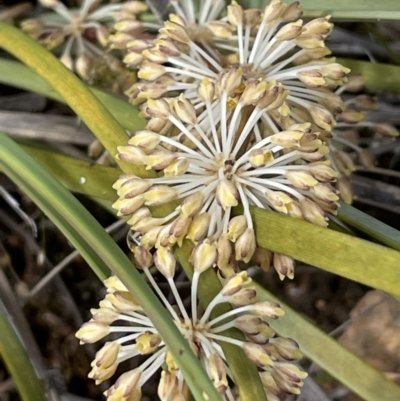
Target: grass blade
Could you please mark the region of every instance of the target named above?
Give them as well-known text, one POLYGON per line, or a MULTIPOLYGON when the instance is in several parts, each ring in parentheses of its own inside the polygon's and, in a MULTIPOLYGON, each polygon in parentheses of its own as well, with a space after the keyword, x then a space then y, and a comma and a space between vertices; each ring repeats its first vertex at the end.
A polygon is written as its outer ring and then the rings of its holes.
POLYGON ((4 304, 0 300, 0 325, 1 329, 0 350, 0 355, 15 383, 21 397, 23 401, 47 401, 42 385, 35 372, 34 368, 31 363, 27 352, 17 332, 14 328, 12 323, 12 319, 7 313, 4 304))
POLYGON ((204 391, 210 400, 220 400, 220 397, 186 341, 157 298, 136 269, 132 268, 131 262, 99 224, 73 196, 40 165, 14 142, 4 134, 0 132, 0 167, 52 220, 88 262, 94 270, 100 277, 104 277, 103 266, 109 266, 120 278, 131 292, 135 293, 143 308, 164 340, 181 370, 197 401, 204 401, 204 391))

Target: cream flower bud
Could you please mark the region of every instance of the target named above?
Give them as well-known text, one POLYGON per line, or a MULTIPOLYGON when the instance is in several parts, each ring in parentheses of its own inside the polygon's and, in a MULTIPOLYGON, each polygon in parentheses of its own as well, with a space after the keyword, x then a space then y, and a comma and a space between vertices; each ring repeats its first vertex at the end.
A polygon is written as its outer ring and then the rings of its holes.
POLYGON ((125 401, 139 401, 141 398, 134 397, 138 391, 141 391, 137 387, 143 371, 138 368, 137 369, 131 370, 127 372, 122 374, 117 380, 114 385, 109 388, 105 393, 108 401, 118 401, 116 400, 125 401))
POLYGON ((220 293, 224 296, 231 296, 239 292, 244 286, 248 286, 252 281, 252 279, 248 276, 246 271, 242 271, 242 272, 236 274, 227 279, 220 293))
POLYGON ((170 57, 179 57, 181 53, 181 51, 174 45, 172 41, 163 39, 159 39, 155 41, 157 48, 163 53, 170 57))
POLYGON ((168 177, 169 176, 179 176, 185 174, 189 166, 189 161, 185 158, 178 158, 178 159, 174 161, 170 164, 163 170, 164 176, 168 177))
POLYGON ((251 306, 251 311, 257 315, 264 318, 277 319, 280 317, 284 315, 284 311, 278 303, 271 302, 267 301, 262 301, 264 302, 259 302, 252 305, 251 306))
POLYGON ((107 292, 122 291, 128 291, 126 287, 117 276, 113 275, 103 281, 103 283, 106 287, 107 288, 107 292))
POLYGON ((238 206, 239 193, 237 187, 230 181, 224 178, 224 179, 220 180, 217 187, 216 192, 216 199, 219 205, 225 210, 231 207, 238 206))
POLYGON ((160 397, 161 401, 167 401, 171 400, 174 394, 177 390, 179 388, 178 385, 178 381, 176 375, 168 371, 164 370, 161 373, 161 377, 158 386, 158 396, 160 397))
POLYGON ((322 47, 324 47, 323 35, 314 34, 310 34, 304 33, 307 31, 305 30, 304 30, 301 35, 295 38, 295 44, 304 49, 314 49, 322 47))
POLYGON ((160 77, 166 72, 165 67, 159 64, 152 62, 144 62, 140 67, 138 74, 138 78, 148 81, 153 81, 159 78, 160 77))
POLYGON ((155 265, 160 272, 168 279, 173 277, 175 273, 176 265, 176 260, 174 254, 169 248, 161 247, 160 246, 154 255, 154 261, 155 265))
POLYGON ((249 154, 249 163, 253 166, 251 167, 257 168, 265 166, 267 164, 271 163, 274 159, 273 152, 269 149, 252 149, 249 154))
POLYGON ((308 110, 316 125, 320 128, 327 131, 331 131, 332 128, 336 123, 332 115, 328 110, 323 107, 313 104, 308 110))
POLYGON ((59 30, 54 31, 43 40, 43 44, 45 45, 48 50, 51 50, 63 43, 65 39, 65 34, 62 29, 57 29, 59 30))
POLYGON ((127 224, 132 226, 136 225, 139 221, 145 218, 151 217, 151 214, 148 208, 141 208, 135 212, 127 222, 127 224))
POLYGON ((99 341, 110 333, 110 326, 93 321, 88 322, 84 323, 75 335, 80 341, 80 344, 89 343, 93 343, 99 341))
POLYGON ((292 339, 290 338, 278 337, 271 340, 271 341, 274 346, 281 357, 287 360, 292 360, 301 359, 302 357, 302 353, 300 352, 298 343, 292 339))
POLYGON ((131 145, 136 146, 145 150, 145 151, 149 151, 152 150, 158 146, 160 142, 160 135, 156 133, 152 132, 148 130, 144 130, 140 131, 137 131, 134 135, 134 136, 129 139, 128 144, 131 145))
POLYGON ((344 122, 348 124, 355 124, 360 122, 364 120, 365 118, 365 113, 354 109, 348 108, 339 116, 339 120, 344 122))
POLYGON ((277 253, 274 253, 273 260, 273 265, 278 274, 280 279, 283 280, 287 276, 290 280, 294 278, 294 271, 295 263, 293 259, 291 257, 277 253))
POLYGON ((147 332, 138 336, 136 340, 135 348, 143 355, 155 352, 162 340, 160 336, 155 333, 147 332))
POLYGON ((112 204, 112 207, 118 211, 117 215, 119 216, 124 215, 129 215, 133 213, 138 210, 142 206, 145 201, 145 197, 142 195, 138 195, 132 198, 121 198, 112 204))
POLYGON ((98 309, 91 308, 92 318, 95 322, 107 325, 109 325, 119 318, 119 313, 114 310, 114 309, 103 307, 102 307, 98 309))
POLYGON ((335 161, 336 164, 340 172, 341 172, 346 175, 350 175, 356 169, 354 164, 352 160, 349 155, 345 152, 341 151, 334 151, 333 154, 335 161))
POLYGON ((20 26, 23 31, 32 37, 37 38, 40 34, 45 25, 43 22, 37 19, 26 19, 21 22, 20 26))
POLYGON ((206 103, 210 103, 213 101, 215 94, 215 87, 214 83, 210 82, 209 77, 204 77, 198 87, 198 94, 201 99, 206 103))
POLYGON ((220 94, 221 93, 225 91, 229 94, 230 94, 236 90, 240 85, 242 81, 243 72, 241 67, 236 68, 232 67, 228 70, 229 71, 224 72, 220 77, 218 82, 217 83, 219 90, 220 94))
POLYGON ((256 249, 253 255, 252 260, 255 264, 255 265, 259 267, 265 271, 268 271, 270 266, 272 265, 272 252, 266 249, 260 247, 256 247, 256 249))
POLYGON ((263 20, 264 23, 269 23, 278 18, 282 12, 284 8, 280 0, 271 0, 269 4, 266 7, 264 11, 263 20))
POLYGON ((39 0, 40 5, 47 8, 53 8, 57 7, 60 3, 58 0, 39 0))
POLYGON ((213 35, 219 38, 225 39, 229 39, 232 35, 232 27, 229 23, 222 21, 211 21, 207 23, 207 28, 211 31, 213 35))
POLYGON ((337 181, 337 187, 339 191, 340 195, 340 197, 344 202, 348 204, 352 204, 354 196, 354 194, 353 189, 349 179, 348 178, 344 176, 340 176, 337 181))
POLYGON ((240 215, 234 217, 230 219, 228 226, 227 237, 230 241, 235 242, 239 236, 243 234, 247 227, 247 221, 245 216, 244 215, 240 215))
POLYGON ((287 170, 285 173, 285 177, 297 188, 303 190, 309 190, 311 186, 312 187, 319 183, 318 182, 312 175, 312 174, 305 171, 301 171, 287 170))
POLYGON ((170 229, 169 232, 170 235, 175 237, 178 238, 185 235, 188 229, 191 222, 192 222, 192 218, 190 217, 185 216, 181 214, 172 224, 170 229))
POLYGON ((285 41, 291 40, 297 37, 302 31, 302 20, 298 20, 298 21, 286 24, 275 34, 275 38, 278 40, 285 41))
POLYGON ((60 58, 60 60, 68 69, 73 70, 74 64, 73 59, 69 53, 64 53, 60 58))
POLYGON ((248 358, 259 367, 265 369, 274 365, 273 361, 268 353, 261 345, 245 342, 242 346, 243 350, 248 358))
POLYGON ((197 120, 196 112, 192 104, 185 98, 184 94, 181 94, 178 99, 173 99, 173 107, 179 119, 183 122, 187 124, 194 125, 196 124, 197 120))
POLYGON ((113 306, 117 311, 124 312, 141 311, 142 309, 138 303, 135 297, 130 293, 126 291, 115 291, 115 292, 107 294, 105 298, 110 301, 113 306))
POLYGON ((209 240, 204 240, 204 241, 195 246, 190 257, 190 260, 192 263, 195 271, 201 273, 213 266, 216 262, 217 258, 217 250, 215 245, 210 243, 209 240))
POLYGON ((174 236, 170 234, 171 226, 172 228, 172 223, 171 223, 161 227, 161 229, 158 234, 157 239, 155 246, 156 248, 165 247, 169 247, 173 245, 177 242, 177 238, 174 236))
POLYGON ((329 35, 333 27, 333 24, 329 22, 330 16, 326 16, 326 17, 315 18, 304 25, 305 31, 308 34, 316 34, 321 35, 325 38, 329 35))
POLYGON ((247 83, 245 88, 241 96, 240 101, 243 105, 257 104, 262 98, 265 94, 268 86, 267 82, 263 81, 259 82, 257 81, 254 81, 247 83))
POLYGON ((93 57, 86 53, 81 53, 76 60, 75 65, 76 72, 84 79, 86 80, 90 78, 92 70, 93 70, 94 62, 93 57))
POLYGON ((323 163, 310 163, 308 166, 308 171, 310 171, 313 176, 318 180, 324 182, 334 181, 338 176, 338 174, 334 169, 327 165, 323 163))
POLYGON ((234 294, 230 296, 229 297, 228 302, 232 304, 234 306, 247 306, 255 302, 256 298, 255 298, 257 294, 255 289, 249 288, 242 288, 241 290, 234 294))
POLYGON ((304 134, 300 131, 283 131, 273 135, 270 137, 271 143, 282 146, 283 147, 299 147, 300 145, 300 141, 302 138, 304 134))
POLYGON ((302 8, 298 1, 296 1, 286 6, 283 11, 280 17, 281 20, 285 22, 288 21, 292 21, 296 20, 301 17, 302 13, 302 8))
POLYGON ((146 169, 150 169, 152 168, 155 170, 161 170, 167 167, 173 162, 177 159, 178 155, 176 153, 165 150, 154 150, 144 157, 144 161, 147 166, 146 169))
POLYGON ((297 78, 306 85, 312 88, 315 88, 326 85, 326 81, 322 73, 322 72, 317 69, 313 69, 309 70, 304 70, 297 73, 297 78))
POLYGON ((141 242, 140 240, 141 245, 142 245, 148 249, 150 249, 155 246, 155 245, 157 241, 157 237, 160 231, 163 227, 164 226, 157 226, 150 229, 141 237, 141 242))
POLYGON ((87 376, 95 380, 97 385, 110 378, 115 372, 118 366, 117 357, 122 345, 118 343, 114 341, 110 342, 106 342, 104 346, 97 352, 94 360, 91 365, 92 365, 93 369, 87 376))
POLYGON ((149 268, 152 266, 153 262, 153 257, 149 250, 144 246, 138 246, 134 247, 130 247, 131 251, 133 252, 134 258, 135 263, 137 267, 142 269, 149 268))
POLYGON ((217 250, 218 254, 217 263, 218 268, 219 268, 224 276, 227 277, 231 276, 233 272, 230 262, 231 257, 232 253, 232 247, 226 235, 222 235, 218 240, 217 245, 217 250))
POLYGON ((224 394, 228 387, 228 383, 227 378, 224 362, 218 354, 214 352, 208 357, 207 362, 209 374, 214 385, 214 386, 220 394, 224 394))
POLYGON ((191 40, 183 26, 171 21, 167 21, 164 23, 164 27, 159 30, 160 34, 165 34, 170 38, 177 41, 178 42, 188 44, 192 41, 191 40))
POLYGON ((254 230, 251 228, 247 228, 244 233, 239 236, 235 243, 235 260, 243 260, 246 264, 250 261, 253 255, 256 248, 256 242, 254 230))
POLYGON ((327 183, 318 183, 317 185, 313 186, 310 190, 310 192, 314 194, 314 195, 322 200, 327 201, 336 201, 339 199, 337 195, 338 191, 331 185, 327 183))
POLYGON ((177 199, 179 195, 178 191, 173 187, 165 185, 154 185, 146 192, 143 195, 145 199, 145 204, 148 206, 157 206, 166 203, 170 202, 177 199))
POLYGON ((377 123, 373 125, 374 129, 381 135, 385 137, 389 137, 391 138, 400 136, 399 135, 399 133, 394 126, 386 123, 377 123))
POLYGON ((187 232, 186 237, 194 242, 200 241, 208 229, 211 217, 209 213, 208 212, 204 212, 194 217, 189 227, 187 232))
POLYGON ((119 153, 117 155, 117 159, 130 163, 134 164, 143 165, 146 154, 139 148, 134 146, 128 145, 126 146, 118 146, 117 149, 119 153))
POLYGON ((280 191, 268 191, 265 196, 268 201, 274 209, 282 213, 287 214, 290 207, 292 203, 292 198, 285 193, 280 191))
POLYGON ((112 35, 109 35, 108 40, 109 38, 110 48, 113 49, 118 49, 123 50, 127 48, 128 43, 132 40, 132 36, 130 34, 123 32, 118 32, 112 35))
POLYGON ((136 196, 141 194, 151 187, 152 184, 151 181, 139 178, 132 175, 132 178, 123 178, 118 180, 112 187, 117 190, 118 197, 126 198, 132 198, 136 196))
POLYGON ((280 389, 286 392, 293 394, 299 394, 300 390, 299 387, 303 386, 302 380, 308 376, 308 374, 299 369, 297 366, 291 363, 278 362, 274 364, 274 368, 271 373, 272 376, 280 389))
POLYGON ((238 26, 243 25, 244 19, 244 13, 242 8, 236 1, 232 1, 232 2, 227 8, 227 13, 228 19, 231 24, 235 26, 238 26))
POLYGON ((147 11, 148 8, 146 4, 142 1, 130 0, 132 1, 127 1, 122 4, 122 8, 123 10, 132 14, 139 14, 147 11))
POLYGON ((202 207, 204 203, 204 195, 200 192, 196 192, 196 193, 191 195, 184 199, 182 203, 178 206, 176 210, 180 211, 182 215, 186 216, 187 217, 192 217, 198 213, 202 207))

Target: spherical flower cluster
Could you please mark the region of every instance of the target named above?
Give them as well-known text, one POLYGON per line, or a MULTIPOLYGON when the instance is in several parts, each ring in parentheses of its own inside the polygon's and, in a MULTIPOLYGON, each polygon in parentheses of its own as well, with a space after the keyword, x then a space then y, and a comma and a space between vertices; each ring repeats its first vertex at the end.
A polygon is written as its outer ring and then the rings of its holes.
MULTIPOLYGON (((235 1, 229 6, 227 18, 215 21, 204 20, 200 28, 180 15, 171 15, 155 40, 140 54, 143 59, 139 73, 140 80, 128 93, 136 102, 145 101, 141 109, 149 119, 146 129, 135 133, 127 145, 118 147, 120 159, 158 171, 162 174, 157 178, 143 180, 132 175, 124 175, 114 184, 120 198, 114 205, 121 215, 131 215, 129 222, 133 231, 142 234, 142 245, 149 247, 172 246, 186 237, 196 244, 195 250, 212 247, 215 258, 212 262, 227 276, 233 273, 237 262, 266 258, 265 251, 257 250, 250 206, 273 210, 323 226, 327 225, 326 212, 335 213, 338 207, 338 192, 331 184, 337 176, 326 158, 336 114, 344 109, 343 101, 332 90, 346 82, 347 69, 330 59, 323 58, 329 53, 324 43, 332 28, 329 18, 319 18, 303 25, 298 2, 288 6, 274 0, 263 10, 243 10, 235 1), (173 201, 181 202, 174 212, 163 218, 152 218, 146 206, 156 206, 173 201), (231 208, 243 204, 244 214, 231 219, 231 208), (199 30, 209 32, 199 36, 199 30)), ((274 255, 273 263, 281 278, 293 276, 293 261, 281 255, 274 255)))
MULTIPOLYGON (((60 59, 69 69, 76 71, 83 79, 90 80, 96 59, 104 55, 109 42, 110 34, 115 30, 112 26, 115 21, 135 20, 137 15, 147 10, 147 6, 143 2, 134 0, 121 3, 101 5, 101 1, 89 0, 84 0, 79 9, 68 9, 60 0, 40 0, 41 5, 54 11, 55 15, 46 15, 39 19, 27 19, 22 22, 21 27, 24 31, 51 50, 63 45, 60 59)), ((116 58, 107 55, 103 59, 113 68, 113 64, 118 63, 116 58)))
MULTIPOLYGON (((283 315, 283 311, 278 304, 267 302, 256 302, 256 292, 251 286, 251 279, 243 272, 230 277, 216 297, 210 303, 201 316, 198 316, 197 293, 198 280, 203 271, 195 269, 191 290, 191 312, 187 311, 174 281, 175 265, 175 258, 171 251, 166 248, 160 248, 153 258, 158 269, 166 279, 176 302, 175 306, 171 305, 151 274, 148 267, 153 259, 143 247, 137 247, 135 254, 140 260, 144 273, 166 307, 175 323, 204 367, 213 383, 225 401, 235 401, 234 379, 228 365, 221 343, 229 343, 241 348, 249 359, 258 367, 261 380, 269 401, 278 401, 283 394, 299 394, 305 377, 308 375, 291 362, 301 357, 297 343, 289 338, 276 337, 274 332, 267 323, 267 319, 276 319, 283 315), (222 303, 229 303, 235 308, 215 318, 210 317, 214 307, 222 303), (237 328, 243 333, 245 340, 232 339, 225 331, 231 328, 237 328)), ((112 377, 121 362, 140 355, 148 355, 148 359, 138 367, 123 373, 105 393, 108 401, 121 400, 139 401, 141 397, 141 387, 162 367, 161 377, 158 386, 158 395, 162 401, 173 400, 183 401, 190 398, 189 391, 182 374, 155 328, 133 296, 115 275, 105 281, 108 293, 98 309, 92 309, 92 319, 83 325, 76 335, 83 343, 94 343, 112 333, 120 335, 118 339, 107 342, 97 353, 92 365, 92 370, 88 375, 98 384, 112 377), (117 321, 123 322, 123 325, 112 325, 117 321)))

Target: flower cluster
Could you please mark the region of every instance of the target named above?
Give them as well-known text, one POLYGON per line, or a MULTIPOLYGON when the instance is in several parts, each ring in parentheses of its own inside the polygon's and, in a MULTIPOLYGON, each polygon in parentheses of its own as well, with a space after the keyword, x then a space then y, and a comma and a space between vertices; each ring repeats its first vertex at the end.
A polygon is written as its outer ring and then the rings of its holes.
POLYGON ((331 151, 329 155, 332 165, 339 173, 337 181, 337 188, 339 189, 341 199, 347 203, 351 203, 353 198, 353 191, 348 176, 356 169, 355 163, 348 151, 355 153, 357 162, 367 169, 373 169, 375 166, 375 160, 374 156, 367 148, 359 146, 361 130, 363 136, 372 136, 376 138, 394 138, 400 135, 395 127, 387 123, 368 121, 367 111, 378 108, 374 98, 366 94, 353 94, 361 91, 364 87, 364 83, 361 75, 350 75, 347 83, 336 90, 336 94, 341 94, 346 91, 351 94, 345 101, 346 108, 338 118, 338 122, 334 130, 334 135, 329 145, 331 151))
MULTIPOLYGON (((196 21, 186 19, 184 13, 170 16, 154 41, 141 52, 140 81, 128 91, 134 102, 144 102, 141 109, 149 119, 146 129, 135 133, 126 146, 119 146, 118 158, 160 172, 159 178, 145 179, 123 174, 114 186, 120 198, 114 205, 121 215, 132 216, 128 222, 134 232, 142 235, 142 244, 148 248, 173 245, 188 237, 196 244, 192 260, 209 258, 204 249, 216 256, 212 262, 227 276, 235 272, 237 261, 249 262, 267 258, 266 251, 257 250, 250 206, 273 210, 323 226, 327 225, 326 213, 335 213, 338 207, 338 192, 331 184, 338 177, 326 158, 336 115, 344 109, 344 103, 332 90, 346 82, 347 69, 325 56, 330 53, 324 42, 333 27, 328 18, 318 18, 303 25, 299 3, 286 5, 277 0, 272 0, 265 10, 243 10, 235 1, 228 7, 227 18, 211 21, 207 16, 196 21), (163 218, 153 218, 146 206, 155 206, 172 201, 180 201, 174 212, 163 218), (243 204, 244 214, 231 218, 231 208, 243 204)), ((273 263, 281 278, 293 276, 293 261, 281 255, 274 255, 273 263)))
POLYGON ((115 21, 120 24, 127 20, 136 20, 137 15, 147 10, 147 6, 142 2, 133 0, 118 4, 101 5, 101 1, 89 0, 83 0, 81 7, 75 10, 69 9, 59 0, 40 0, 41 5, 54 11, 54 15, 46 15, 39 19, 27 19, 22 22, 21 27, 24 31, 51 50, 63 44, 63 48, 60 59, 69 69, 76 71, 84 80, 91 78, 94 66, 95 60, 102 56, 111 69, 119 67, 120 61, 110 55, 105 55, 105 48, 109 45, 111 33, 115 30, 112 26, 115 21))
MULTIPOLYGON (((229 343, 241 348, 249 359, 258 367, 261 380, 269 401, 278 401, 283 394, 299 394, 306 374, 291 362, 301 357, 297 343, 290 338, 277 337, 266 320, 279 318, 284 313, 278 304, 267 302, 256 302, 256 292, 251 286, 251 280, 245 272, 231 276, 225 283, 220 291, 200 316, 198 315, 197 294, 198 280, 203 271, 199 268, 195 270, 191 288, 191 312, 187 311, 174 281, 175 265, 175 257, 168 248, 159 248, 154 257, 155 265, 166 279, 176 302, 175 306, 171 305, 148 269, 152 262, 152 256, 142 247, 137 247, 135 253, 140 260, 144 273, 169 312, 173 320, 202 364, 219 393, 228 401, 236 400, 234 379, 228 365, 221 343, 229 343), (215 318, 210 317, 215 307, 222 303, 228 303, 235 308, 215 318), (230 337, 228 331, 231 327, 238 329, 243 333, 243 340, 230 337)), ((105 281, 108 293, 98 309, 91 309, 92 319, 83 325, 76 335, 83 343, 95 343, 113 332, 121 336, 117 339, 107 342, 97 353, 92 365, 92 370, 88 375, 98 384, 112 377, 120 363, 140 355, 148 355, 148 359, 138 367, 123 373, 105 393, 108 401, 121 400, 139 401, 141 397, 141 388, 159 369, 163 368, 158 386, 158 395, 162 401, 189 399, 189 391, 182 374, 151 321, 146 315, 133 296, 115 275, 105 281), (112 324, 117 321, 123 322, 122 326, 112 324)))

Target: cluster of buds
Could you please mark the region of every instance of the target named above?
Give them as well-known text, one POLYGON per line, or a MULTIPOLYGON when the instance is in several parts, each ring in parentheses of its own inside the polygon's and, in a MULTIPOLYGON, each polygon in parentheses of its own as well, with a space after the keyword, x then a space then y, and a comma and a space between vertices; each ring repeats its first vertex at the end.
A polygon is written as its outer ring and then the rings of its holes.
POLYGON ((155 39, 140 53, 139 80, 128 92, 133 102, 142 103, 141 110, 149 119, 146 129, 135 133, 127 145, 119 147, 118 158, 161 172, 158 178, 143 180, 126 174, 114 184, 120 198, 114 205, 121 215, 131 215, 129 222, 133 231, 142 235, 142 244, 148 248, 171 246, 187 237, 196 244, 191 261, 209 259, 209 255, 203 255, 203 249, 213 249, 213 262, 227 277, 237 270, 237 261, 263 260, 266 268, 271 260, 281 278, 293 276, 293 260, 257 248, 249 206, 273 210, 323 226, 327 225, 326 213, 334 214, 338 207, 338 192, 332 184, 337 176, 327 157, 336 115, 344 111, 345 105, 333 90, 347 81, 346 75, 349 70, 325 56, 329 54, 324 42, 333 28, 328 18, 318 18, 303 25, 299 3, 286 5, 277 0, 272 0, 265 10, 243 10, 234 0, 228 8, 227 18, 211 21, 208 15, 195 23, 185 17, 185 13, 171 15, 155 39), (152 218, 146 206, 155 206, 172 201, 181 202, 174 212, 163 218, 152 218), (243 204, 244 214, 231 219, 231 208, 243 204))
POLYGON ((32 37, 36 39, 50 50, 63 46, 60 59, 67 67, 76 72, 84 79, 88 80, 92 78, 95 62, 99 60, 106 64, 110 70, 121 70, 122 65, 120 61, 109 54, 105 55, 105 50, 110 42, 110 37, 114 30, 112 26, 115 21, 127 19, 136 19, 137 15, 147 9, 143 2, 133 0, 118 4, 101 5, 101 1, 91 0, 83 0, 82 4, 79 9, 68 9, 60 0, 39 0, 41 5, 54 11, 55 15, 51 22, 45 17, 38 19, 29 19, 22 21, 21 28, 32 37))
POLYGON ((347 83, 336 90, 336 94, 340 95, 345 91, 351 94, 345 101, 346 108, 338 118, 338 122, 334 130, 334 135, 329 145, 331 150, 329 156, 333 166, 339 173, 337 180, 337 188, 339 189, 341 199, 347 203, 351 203, 353 199, 353 191, 348 176, 356 170, 356 161, 365 169, 373 169, 376 163, 374 155, 368 149, 359 145, 361 130, 363 136, 367 135, 380 140, 384 138, 394 138, 400 135, 395 127, 387 123, 380 123, 368 121, 368 111, 378 108, 374 98, 366 94, 354 95, 353 94, 361 91, 364 87, 364 81, 360 75, 350 75, 347 83), (350 156, 349 152, 354 152, 355 160, 350 156))
MULTIPOLYGON (((204 270, 195 269, 191 290, 191 310, 187 311, 174 281, 175 267, 175 258, 171 251, 165 248, 159 249, 154 257, 157 269, 166 279, 177 304, 172 306, 149 271, 150 259, 145 256, 147 252, 143 247, 137 247, 135 254, 141 259, 143 271, 179 329, 204 367, 217 390, 226 401, 235 401, 235 382, 221 344, 226 343, 232 344, 242 349, 251 362, 257 365, 262 383, 269 401, 279 401, 281 396, 288 394, 299 394, 306 374, 292 362, 302 357, 296 342, 289 338, 277 337, 266 320, 279 318, 284 312, 277 303, 256 302, 256 292, 251 285, 251 280, 245 272, 231 276, 225 283, 220 291, 200 315, 197 300, 198 279, 204 270), (234 308, 218 317, 210 318, 215 307, 223 303, 228 303, 234 308), (230 337, 229 331, 233 327, 243 332, 243 340, 230 337)), ((108 294, 100 303, 99 308, 91 310, 92 319, 83 325, 76 335, 82 343, 94 343, 113 333, 121 337, 107 343, 97 352, 89 376, 98 384, 112 377, 121 362, 140 355, 148 355, 148 359, 135 369, 123 373, 105 393, 108 401, 121 400, 139 401, 141 397, 141 388, 157 371, 163 368, 158 386, 158 395, 162 401, 173 400, 190 400, 190 393, 182 374, 151 321, 132 295, 115 275, 105 281, 108 294), (113 326, 115 321, 124 321, 125 325, 113 326)))

